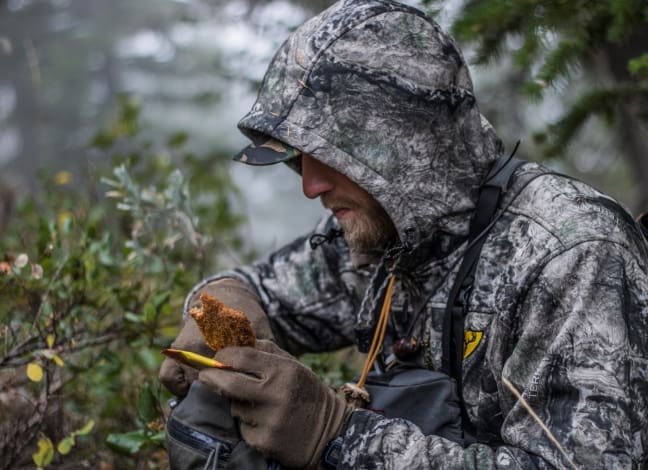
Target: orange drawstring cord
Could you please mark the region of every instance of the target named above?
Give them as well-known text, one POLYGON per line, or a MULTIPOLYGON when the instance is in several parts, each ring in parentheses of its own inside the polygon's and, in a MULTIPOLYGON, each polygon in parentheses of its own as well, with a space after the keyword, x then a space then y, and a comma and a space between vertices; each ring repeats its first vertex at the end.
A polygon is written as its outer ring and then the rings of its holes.
POLYGON ((368 374, 380 351, 384 338, 389 317, 395 276, 392 274, 387 287, 384 300, 379 318, 369 351, 367 355, 361 375, 356 385, 360 388, 363 388, 368 374))

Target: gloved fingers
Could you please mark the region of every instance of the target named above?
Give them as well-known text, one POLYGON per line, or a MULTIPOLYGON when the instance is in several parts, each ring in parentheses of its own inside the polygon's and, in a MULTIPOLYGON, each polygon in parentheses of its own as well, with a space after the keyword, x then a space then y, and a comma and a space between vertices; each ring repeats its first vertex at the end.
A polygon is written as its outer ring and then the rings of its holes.
MULTIPOLYGON (((278 394, 271 391, 267 391, 269 401, 252 403, 244 401, 230 400, 230 410, 231 414, 239 419, 240 423, 245 425, 248 429, 248 434, 254 433, 262 435, 266 441, 275 436, 281 435, 285 431, 285 427, 295 418, 291 415, 286 416, 281 410, 285 405, 285 399, 278 398, 278 394)), ((255 442, 258 445, 261 441, 260 435, 255 442)))
POLYGON ((172 393, 178 397, 183 397, 187 395, 191 383, 198 378, 198 371, 196 370, 179 364, 174 360, 167 358, 163 362, 160 368, 159 375, 160 382, 172 393))
POLYGON ((238 401, 234 400, 230 400, 230 411, 232 416, 238 419, 240 429, 245 428, 252 429, 260 425, 256 417, 253 412, 254 408, 254 404, 247 402, 238 401))
POLYGON ((255 349, 262 351, 269 354, 274 354, 282 357, 289 358, 296 360, 296 358, 286 351, 280 348, 274 341, 268 340, 258 340, 255 345, 255 349))
MULTIPOLYGON (((220 350, 215 354, 214 358, 219 361, 239 371, 243 372, 263 378, 271 365, 276 362, 277 356, 257 348, 247 347, 227 347, 220 350)), ((273 348, 266 342, 258 341, 262 347, 273 348)))
POLYGON ((200 371, 198 378, 202 382, 209 388, 220 395, 231 400, 254 403, 261 399, 263 394, 262 380, 252 375, 234 370, 207 368, 200 371))
POLYGON ((264 434, 255 423, 247 423, 240 418, 240 425, 239 429, 244 441, 261 453, 264 457, 269 458, 275 457, 274 456, 263 438, 264 434))

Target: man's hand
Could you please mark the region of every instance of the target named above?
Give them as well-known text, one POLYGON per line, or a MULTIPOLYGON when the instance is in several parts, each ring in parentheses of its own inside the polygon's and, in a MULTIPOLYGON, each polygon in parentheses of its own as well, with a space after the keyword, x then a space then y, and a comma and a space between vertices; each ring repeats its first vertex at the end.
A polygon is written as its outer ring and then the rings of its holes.
MULTIPOLYGON (((189 303, 189 308, 199 304, 199 295, 204 292, 216 297, 228 306, 244 312, 252 324, 257 339, 273 339, 268 319, 260 305, 258 298, 243 284, 237 280, 228 278, 211 282, 195 293, 189 303)), ((191 384, 198 376, 198 370, 181 364, 167 357, 162 364, 159 374, 159 381, 175 395, 179 397, 185 397, 191 384)), ((171 348, 191 351, 205 356, 212 357, 214 353, 207 345, 195 321, 188 316, 180 333, 172 344, 171 348)))
POLYGON ((199 379, 219 394, 231 400, 231 414, 240 419, 240 431, 245 441, 267 457, 273 457, 287 467, 313 469, 318 467, 323 452, 329 441, 340 434, 352 410, 343 399, 339 397, 308 368, 270 341, 259 341, 256 348, 244 347, 232 347, 223 349, 216 354, 215 358, 237 370, 204 369, 200 372, 199 379))
MULTIPOLYGON (((181 364, 174 360, 166 357, 161 366, 159 373, 159 380, 164 386, 176 396, 183 397, 187 394, 191 384, 198 376, 198 370, 194 368, 181 364)), ((193 352, 209 357, 213 356, 214 352, 208 347, 204 341, 196 323, 192 318, 187 318, 183 327, 176 339, 171 345, 172 349, 181 349, 193 352)))

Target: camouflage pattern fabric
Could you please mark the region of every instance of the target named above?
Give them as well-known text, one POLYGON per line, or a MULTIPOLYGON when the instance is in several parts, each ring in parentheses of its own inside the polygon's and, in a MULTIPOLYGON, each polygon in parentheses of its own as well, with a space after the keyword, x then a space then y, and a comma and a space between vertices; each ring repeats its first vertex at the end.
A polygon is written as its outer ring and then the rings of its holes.
MULTIPOLYGON (((579 468, 646 468, 648 439, 648 259, 645 241, 632 219, 613 200, 582 183, 547 171, 533 162, 518 170, 479 259, 465 319, 464 398, 469 416, 477 431, 477 442, 465 448, 437 436, 427 436, 407 420, 387 418, 366 410, 354 411, 346 429, 339 468, 368 469, 457 468, 480 469, 566 468, 571 466, 502 381, 505 377, 519 390, 579 468)), ((341 0, 294 32, 273 58, 254 108, 240 121, 240 129, 255 140, 265 135, 311 155, 347 176, 372 194, 383 205, 397 227, 403 246, 384 353, 389 354, 392 342, 411 332, 423 346, 416 361, 423 367, 440 369, 443 309, 466 244, 467 230, 481 180, 504 148, 478 109, 465 63, 453 40, 418 10, 387 0, 341 0)), ((207 278, 236 277, 258 292, 279 344, 293 353, 332 350, 353 343, 355 323, 371 318, 374 290, 368 288, 375 265, 359 263, 360 253, 351 253, 341 237, 312 250, 305 235, 261 261, 207 278)), ((325 233, 337 223, 329 217, 314 230, 325 233)))

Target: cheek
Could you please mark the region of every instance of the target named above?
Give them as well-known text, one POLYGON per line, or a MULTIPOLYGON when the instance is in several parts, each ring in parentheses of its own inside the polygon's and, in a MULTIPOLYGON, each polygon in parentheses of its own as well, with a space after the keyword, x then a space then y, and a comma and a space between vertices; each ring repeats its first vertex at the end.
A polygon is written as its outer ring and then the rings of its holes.
POLYGON ((376 207, 380 208, 380 205, 376 202, 374 198, 366 192, 357 186, 356 186, 351 189, 353 190, 348 192, 349 198, 353 200, 356 206, 361 209, 363 213, 367 214, 372 213, 376 211, 376 207))

